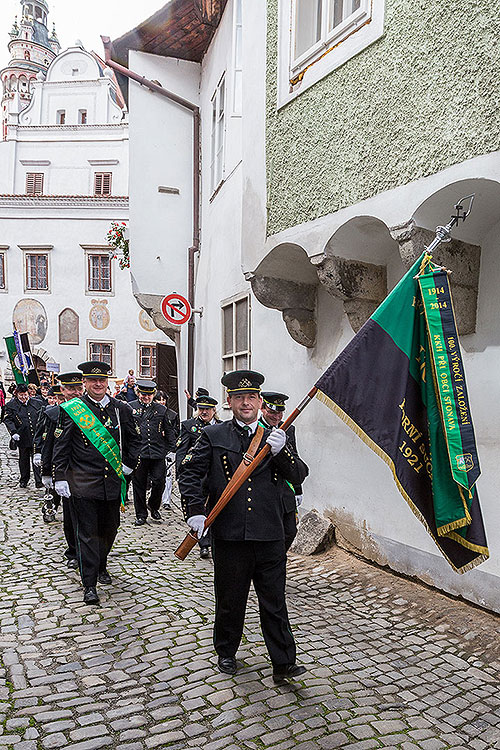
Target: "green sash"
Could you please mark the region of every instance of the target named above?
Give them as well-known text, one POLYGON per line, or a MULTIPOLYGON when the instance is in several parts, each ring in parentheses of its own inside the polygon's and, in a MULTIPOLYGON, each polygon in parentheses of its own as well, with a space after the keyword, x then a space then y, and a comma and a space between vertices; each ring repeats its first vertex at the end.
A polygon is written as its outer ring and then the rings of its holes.
POLYGON ((126 481, 123 473, 120 449, 114 438, 102 423, 88 407, 78 397, 61 404, 61 408, 69 415, 85 436, 101 454, 121 480, 121 504, 125 505, 126 487, 126 481))

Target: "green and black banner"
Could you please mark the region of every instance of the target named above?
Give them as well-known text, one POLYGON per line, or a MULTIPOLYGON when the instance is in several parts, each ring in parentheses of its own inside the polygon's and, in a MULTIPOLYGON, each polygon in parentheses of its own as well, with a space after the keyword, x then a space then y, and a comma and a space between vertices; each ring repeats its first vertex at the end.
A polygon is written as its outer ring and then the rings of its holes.
POLYGON ((424 524, 444 556, 457 572, 462 573, 478 565, 489 556, 477 490, 475 484, 480 472, 473 427, 447 272, 433 264, 430 256, 424 253, 377 309, 348 345, 316 383, 318 397, 337 413, 390 467, 399 490, 415 514, 424 524))

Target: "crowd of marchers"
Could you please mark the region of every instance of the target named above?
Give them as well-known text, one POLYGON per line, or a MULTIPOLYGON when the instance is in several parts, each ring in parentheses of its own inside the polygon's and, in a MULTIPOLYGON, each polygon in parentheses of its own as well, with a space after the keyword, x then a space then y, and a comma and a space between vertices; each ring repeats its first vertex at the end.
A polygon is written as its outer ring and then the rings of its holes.
POLYGON ((126 503, 128 485, 132 485, 136 527, 144 526, 148 519, 161 524, 160 509, 170 507, 174 463, 184 517, 193 536, 198 541, 200 558, 213 558, 216 602, 214 641, 219 670, 233 675, 237 669, 236 653, 242 637, 249 586, 253 583, 259 602, 261 626, 277 683, 300 676, 306 669, 296 664, 296 652, 285 600, 286 554, 297 532, 297 508, 302 499, 302 484, 309 470, 298 454, 294 429, 281 430, 287 394, 260 390, 265 376, 250 370, 233 371, 222 378, 232 419, 221 421, 217 415, 217 402, 206 389, 198 388, 195 399, 186 391, 189 405, 197 410, 195 416, 179 424, 178 414, 167 406, 165 396, 152 381, 136 380, 131 372, 113 397, 108 386, 109 367, 105 362, 91 361, 80 364, 77 371, 58 374, 56 386, 42 386, 38 393, 30 393, 30 386, 21 382, 5 405, 4 422, 10 434, 10 449, 18 451, 21 487, 27 487, 32 468, 36 487, 46 488, 41 508, 45 522, 55 521, 57 508, 62 505, 66 566, 80 570, 85 604, 99 604, 98 584, 112 585, 107 561, 120 525, 120 506, 126 503), (234 473, 267 445, 267 454, 216 518, 206 520, 234 473))

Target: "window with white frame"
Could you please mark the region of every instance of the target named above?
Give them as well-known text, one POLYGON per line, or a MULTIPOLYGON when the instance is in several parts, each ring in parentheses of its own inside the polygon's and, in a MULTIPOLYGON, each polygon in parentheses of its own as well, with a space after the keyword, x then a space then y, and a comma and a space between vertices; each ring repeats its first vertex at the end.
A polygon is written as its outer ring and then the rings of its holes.
POLYGON ((78 113, 78 120, 79 124, 87 124, 87 110, 85 109, 80 109, 78 113))
POLYGON ((88 341, 88 355, 90 361, 99 361, 104 362, 110 366, 112 373, 114 370, 114 345, 112 342, 92 341, 88 341))
POLYGON ((6 272, 5 253, 0 252, 0 290, 6 290, 6 272))
POLYGON ((98 172, 94 174, 94 196, 100 196, 111 195, 112 173, 106 172, 98 172))
POLYGON ((250 367, 250 302, 249 297, 245 296, 222 305, 222 365, 223 373, 238 369, 246 369, 250 367))
POLYGON ((138 365, 139 377, 144 378, 156 378, 156 344, 138 344, 138 365))
POLYGON ((48 254, 44 253, 29 253, 25 253, 26 270, 25 285, 27 290, 39 290, 46 291, 49 289, 48 274, 48 254))
POLYGON ((26 195, 43 195, 44 177, 44 173, 26 173, 26 195))
POLYGON ((103 254, 89 253, 87 257, 88 259, 88 268, 87 291, 94 292, 111 292, 112 288, 111 273, 111 259, 109 254, 103 254))
POLYGON ((233 115, 238 116, 242 114, 242 80, 243 76, 242 65, 242 0, 235 0, 234 7, 233 53, 233 90, 232 94, 233 102, 233 115))
POLYGON ((280 13, 279 20, 278 107, 282 106, 382 36, 383 32, 385 0, 279 0, 280 13))
POLYGON ((211 180, 211 194, 215 191, 223 179, 224 159, 225 114, 225 75, 223 75, 212 98, 211 119, 211 166, 210 170, 211 180))
POLYGON ((66 111, 64 110, 58 110, 56 114, 56 124, 63 125, 65 124, 66 118, 66 111))

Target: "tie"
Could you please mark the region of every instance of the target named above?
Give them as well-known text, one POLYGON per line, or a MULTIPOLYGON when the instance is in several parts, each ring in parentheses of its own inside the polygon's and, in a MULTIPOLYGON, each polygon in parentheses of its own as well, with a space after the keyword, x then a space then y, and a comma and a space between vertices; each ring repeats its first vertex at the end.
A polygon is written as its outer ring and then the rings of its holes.
POLYGON ((251 429, 249 425, 244 425, 243 428, 246 437, 250 437, 251 433, 251 429))

